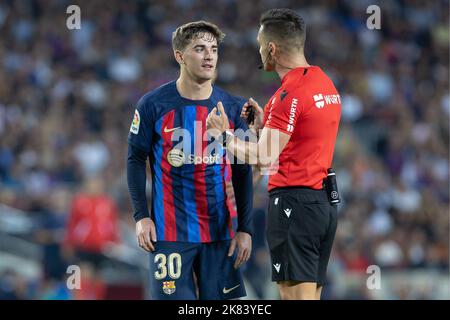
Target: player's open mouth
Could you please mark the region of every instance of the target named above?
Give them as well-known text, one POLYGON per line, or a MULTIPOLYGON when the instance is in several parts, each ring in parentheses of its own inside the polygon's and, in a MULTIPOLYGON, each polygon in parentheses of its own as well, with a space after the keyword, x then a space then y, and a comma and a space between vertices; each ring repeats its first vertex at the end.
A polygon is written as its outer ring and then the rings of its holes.
POLYGON ((213 67, 213 65, 202 65, 203 68, 212 69, 213 67))

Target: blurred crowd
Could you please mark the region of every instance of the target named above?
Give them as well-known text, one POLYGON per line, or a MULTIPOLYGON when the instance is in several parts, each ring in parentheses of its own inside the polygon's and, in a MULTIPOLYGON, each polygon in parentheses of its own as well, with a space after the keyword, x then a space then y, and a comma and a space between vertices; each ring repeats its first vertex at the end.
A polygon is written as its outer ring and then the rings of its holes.
MULTIPOLYGON (((24 279, 15 269, 0 270, 0 298, 62 299, 71 298, 105 298, 106 282, 94 274, 104 265, 105 253, 122 244, 135 248, 134 225, 125 176, 127 137, 136 102, 145 93, 178 76, 178 68, 171 50, 171 33, 182 23, 203 19, 216 23, 227 35, 220 49, 217 84, 237 95, 254 98, 263 106, 280 84, 276 76, 256 69, 260 61, 256 39, 260 14, 272 7, 287 7, 297 10, 307 21, 306 56, 310 64, 319 66, 332 78, 342 97, 342 117, 333 165, 336 170, 343 202, 339 207, 339 224, 329 268, 330 290, 324 293, 327 298, 370 298, 364 291, 352 296, 333 296, 333 278, 354 272, 365 273, 369 265, 376 264, 383 270, 425 269, 448 273, 449 265, 449 1, 400 0, 390 1, 357 0, 329 1, 262 0, 258 1, 219 0, 215 1, 184 0, 162 1, 76 1, 81 10, 81 30, 70 30, 66 27, 67 9, 71 1, 8 0, 0 2, 0 204, 24 211, 33 224, 29 232, 20 236, 45 248, 38 264, 42 271, 36 279, 24 279), (66 266, 77 261, 89 264, 88 280, 92 279, 88 292, 75 296, 65 288, 66 266), (371 30, 366 27, 366 7, 377 3, 381 10, 381 30, 371 30)), ((245 275, 256 298, 268 298, 267 287, 270 282, 270 265, 264 235, 267 200, 266 178, 255 173, 255 231, 253 257, 245 267, 245 275)), ((393 298, 416 298, 400 288, 393 298)))

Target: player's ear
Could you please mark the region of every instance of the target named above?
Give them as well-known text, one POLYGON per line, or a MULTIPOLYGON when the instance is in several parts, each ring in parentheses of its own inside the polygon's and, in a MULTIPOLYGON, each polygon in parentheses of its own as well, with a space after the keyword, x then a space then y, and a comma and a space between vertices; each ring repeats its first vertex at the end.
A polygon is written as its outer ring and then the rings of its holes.
POLYGON ((183 64, 184 64, 183 55, 183 53, 179 50, 175 50, 174 52, 174 56, 176 60, 180 65, 183 64))

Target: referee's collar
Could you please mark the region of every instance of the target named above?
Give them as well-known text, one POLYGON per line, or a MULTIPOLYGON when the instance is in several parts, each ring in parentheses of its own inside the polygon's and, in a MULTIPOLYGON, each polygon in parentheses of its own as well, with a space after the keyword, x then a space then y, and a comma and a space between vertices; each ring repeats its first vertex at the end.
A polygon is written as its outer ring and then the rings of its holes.
POLYGON ((317 67, 315 66, 311 65, 307 67, 298 67, 291 70, 287 73, 285 75, 282 79, 281 83, 284 84, 287 80, 291 78, 296 77, 299 75, 303 75, 306 74, 307 70, 313 68, 317 67))

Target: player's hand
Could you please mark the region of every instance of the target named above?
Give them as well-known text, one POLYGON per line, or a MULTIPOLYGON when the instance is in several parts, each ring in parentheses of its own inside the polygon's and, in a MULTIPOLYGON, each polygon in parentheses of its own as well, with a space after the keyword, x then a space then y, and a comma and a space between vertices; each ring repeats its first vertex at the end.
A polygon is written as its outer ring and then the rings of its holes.
POLYGON ((249 98, 249 99, 244 105, 241 112, 240 116, 247 121, 248 124, 251 129, 257 130, 261 129, 263 120, 263 116, 264 112, 262 108, 259 105, 253 98, 249 98), (248 119, 250 112, 250 110, 253 110, 254 114, 254 118, 252 123, 249 123, 248 119))
POLYGON ((145 218, 140 220, 136 223, 136 234, 139 246, 145 250, 149 252, 156 250, 153 243, 157 241, 156 235, 156 231, 154 222, 149 218, 145 218))
POLYGON ((217 107, 214 107, 207 117, 206 122, 206 126, 209 133, 216 138, 229 128, 229 121, 223 106, 222 102, 218 101, 217 107), (219 113, 221 114, 217 115, 217 111, 221 112, 219 113))
POLYGON ((252 239, 249 233, 242 232, 237 232, 231 242, 230 247, 228 253, 229 258, 233 255, 236 245, 238 250, 236 260, 234 266, 235 269, 237 269, 245 262, 249 260, 251 254, 252 246, 252 239))

